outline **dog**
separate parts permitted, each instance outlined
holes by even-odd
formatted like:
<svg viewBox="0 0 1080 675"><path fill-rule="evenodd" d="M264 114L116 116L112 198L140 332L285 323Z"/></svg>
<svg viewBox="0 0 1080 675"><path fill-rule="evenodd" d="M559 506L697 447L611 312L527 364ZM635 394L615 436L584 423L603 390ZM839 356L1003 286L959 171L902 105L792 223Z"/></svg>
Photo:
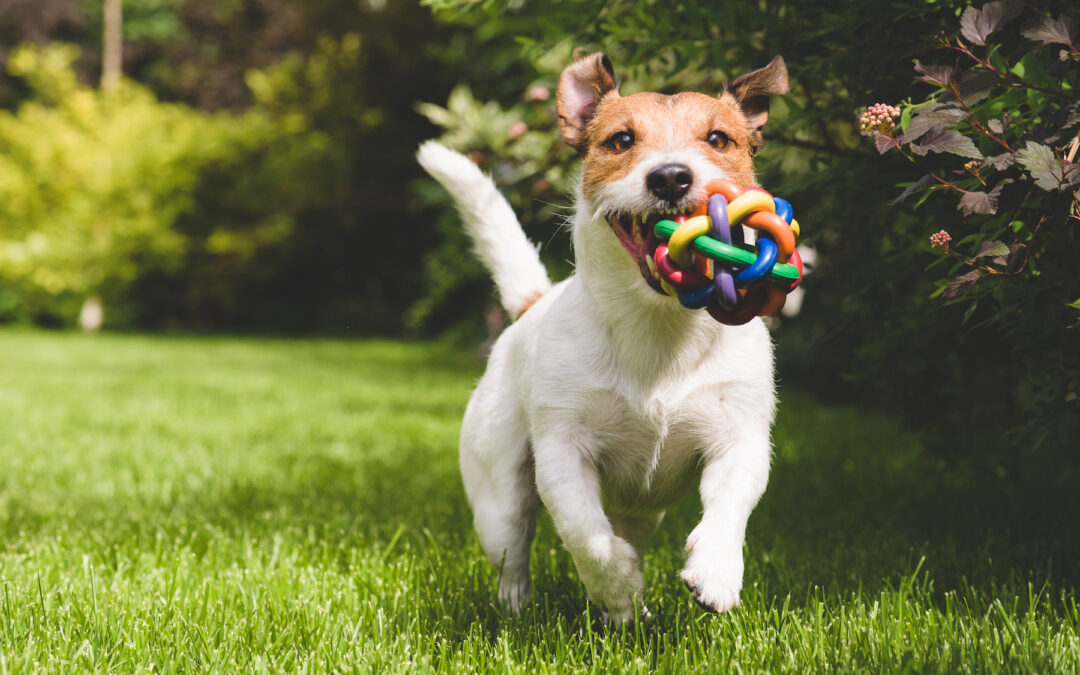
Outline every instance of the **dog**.
<svg viewBox="0 0 1080 675"><path fill-rule="evenodd" d="M744 570L743 549L746 523L767 484L771 454L770 433L776 406L771 338L759 318L739 327L725 326L663 293L651 259L657 243L651 228L662 217L691 212L711 179L726 178L744 186L754 186L753 155L762 143L761 130L769 116L769 97L788 93L788 74L782 57L731 82L716 97L698 93L620 95L610 60L602 53L573 62L561 73L555 93L561 137L583 157L572 229L576 273L554 286L506 200L478 167L465 157L431 140L421 145L416 157L425 170L450 191L483 263L492 273L503 306L515 320L499 337L465 412L460 438L460 469L482 548L500 573L498 596L515 612L530 598L529 555L539 508L546 507L590 597L613 623L648 615L644 603L644 552L666 509L697 481L704 514L685 542L688 555L681 577L697 603L710 612L724 612L738 605Z"/></svg>

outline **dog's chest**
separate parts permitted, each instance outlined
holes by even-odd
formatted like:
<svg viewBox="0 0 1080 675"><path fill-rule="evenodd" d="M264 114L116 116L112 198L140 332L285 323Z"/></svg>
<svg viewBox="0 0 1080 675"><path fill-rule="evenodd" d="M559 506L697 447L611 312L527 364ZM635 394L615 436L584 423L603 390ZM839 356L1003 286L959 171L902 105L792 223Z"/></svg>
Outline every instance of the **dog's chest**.
<svg viewBox="0 0 1080 675"><path fill-rule="evenodd" d="M702 435L694 404L679 392L670 389L644 393L614 389L591 391L588 405L584 407L583 428L591 430L594 454L606 503L615 508L662 508L678 498L688 482L696 478Z"/></svg>

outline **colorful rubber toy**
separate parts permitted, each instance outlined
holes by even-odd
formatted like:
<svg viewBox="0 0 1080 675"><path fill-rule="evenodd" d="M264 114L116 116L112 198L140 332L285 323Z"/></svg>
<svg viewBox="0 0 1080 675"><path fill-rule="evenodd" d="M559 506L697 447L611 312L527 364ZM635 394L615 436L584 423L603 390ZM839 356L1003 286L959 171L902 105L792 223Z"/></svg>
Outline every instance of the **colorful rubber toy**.
<svg viewBox="0 0 1080 675"><path fill-rule="evenodd" d="M667 241L658 245L654 254L654 261L664 290L690 309L704 308L715 320L728 325L743 325L754 317L775 315L783 307L787 294L796 288L802 277L803 265L795 244L800 228L789 203L757 187L741 188L730 180L716 179L706 185L706 197L689 217L680 216L674 220L660 220L654 227L655 236ZM741 224L759 231L755 246L744 244Z"/></svg>

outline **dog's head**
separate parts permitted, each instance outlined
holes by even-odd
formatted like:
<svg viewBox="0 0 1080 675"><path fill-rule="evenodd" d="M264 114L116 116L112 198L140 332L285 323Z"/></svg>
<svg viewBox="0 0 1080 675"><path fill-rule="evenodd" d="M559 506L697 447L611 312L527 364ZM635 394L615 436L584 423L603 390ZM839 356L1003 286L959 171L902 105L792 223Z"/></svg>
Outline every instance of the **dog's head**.
<svg viewBox="0 0 1080 675"><path fill-rule="evenodd" d="M602 54L594 54L567 67L560 77L557 90L557 106L563 140L583 155L582 206L606 222L636 264L644 280L656 290L661 286L650 261L658 242L651 232L657 220L676 214L689 214L702 197L705 184L713 178L727 178L745 187L753 184L752 154L762 145L761 129L769 118L769 97L788 93L788 76L784 61L779 55L765 67L737 78L714 97L698 93L620 95L610 61Z"/></svg>

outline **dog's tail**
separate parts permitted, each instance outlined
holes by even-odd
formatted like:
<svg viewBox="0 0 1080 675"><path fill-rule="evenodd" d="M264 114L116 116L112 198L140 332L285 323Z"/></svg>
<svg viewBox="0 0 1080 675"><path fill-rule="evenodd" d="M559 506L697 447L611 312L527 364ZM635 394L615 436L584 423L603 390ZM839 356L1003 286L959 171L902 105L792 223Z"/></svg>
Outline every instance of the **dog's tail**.
<svg viewBox="0 0 1080 675"><path fill-rule="evenodd" d="M471 160L435 141L427 141L420 146L417 158L422 167L448 190L453 197L480 259L492 274L503 306L512 317L517 318L522 314L552 286L539 256L536 246L528 240L508 202L499 192L491 179L483 174Z"/></svg>

